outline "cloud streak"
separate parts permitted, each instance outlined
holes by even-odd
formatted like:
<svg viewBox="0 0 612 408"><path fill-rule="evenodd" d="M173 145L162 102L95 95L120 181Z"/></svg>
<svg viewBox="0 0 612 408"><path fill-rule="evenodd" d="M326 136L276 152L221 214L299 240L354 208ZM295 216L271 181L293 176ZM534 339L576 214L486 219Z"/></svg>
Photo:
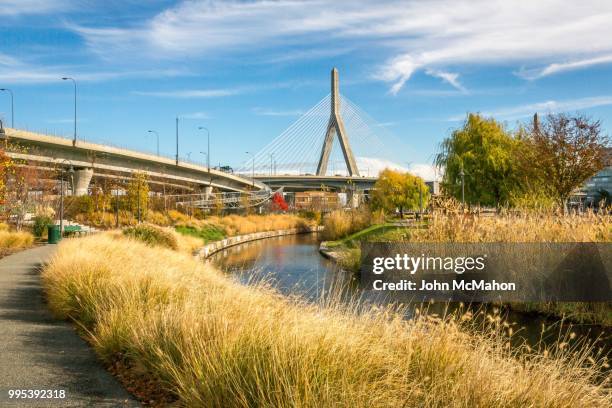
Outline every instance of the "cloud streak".
<svg viewBox="0 0 612 408"><path fill-rule="evenodd" d="M272 2L263 0L245 2L212 0L205 2L186 1L162 11L150 19L128 27L89 27L74 25L68 27L84 38L90 50L107 58L154 57L158 59L182 60L203 58L212 52L237 54L269 52L276 55L282 46L301 47L301 52L283 59L288 60L326 56L320 50L325 47L340 49L350 42L354 47L382 47L390 57L375 69L374 77L390 83L390 93L398 93L416 71L428 70L459 90L458 74L449 72L447 67L476 64L547 65L539 69L527 68L535 78L612 61L612 24L612 3L593 0L585 0L569 8L564 0L529 1L475 0L454 0L412 1L384 0L366 5L346 0L326 1L281 0Z"/></svg>
<svg viewBox="0 0 612 408"><path fill-rule="evenodd" d="M503 108L492 111L480 112L485 116L511 120L518 119L531 116L535 113L558 113L576 111L588 109L603 106L607 106L612 105L612 95L599 96L560 101L551 100L547 101L510 107ZM447 120L452 121L460 121L465 119L465 115L454 115Z"/></svg>
<svg viewBox="0 0 612 408"><path fill-rule="evenodd" d="M206 98L216 98L236 95L243 92L239 89L192 89L190 90L158 91L133 91L132 94L140 96L146 96L168 98L195 99Z"/></svg>

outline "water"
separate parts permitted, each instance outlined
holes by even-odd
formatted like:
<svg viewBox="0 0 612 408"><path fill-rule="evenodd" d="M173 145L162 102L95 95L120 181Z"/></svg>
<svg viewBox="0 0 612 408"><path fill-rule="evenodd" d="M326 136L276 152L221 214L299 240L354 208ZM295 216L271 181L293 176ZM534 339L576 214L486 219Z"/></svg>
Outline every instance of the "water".
<svg viewBox="0 0 612 408"><path fill-rule="evenodd" d="M214 255L211 260L217 267L246 284L261 279L268 281L282 293L299 295L313 301L321 296L323 291L328 291L334 287L343 287L345 296L359 296L367 302L384 303L388 300L371 292L365 292L359 288L358 282L352 273L341 270L336 264L323 257L318 251L319 241L316 234L302 234L254 241L229 248ZM526 314L509 311L504 313L504 319L514 330L513 343L517 345L525 342L533 347L552 345L569 332L577 334L574 343L580 339L593 343L597 349L602 348L604 353L609 356L612 352L612 330L593 325L583 324L566 324L535 314ZM439 303L428 305L429 313L442 314L450 305ZM493 308L489 307L482 316L491 313ZM413 307L423 307L419 304Z"/></svg>

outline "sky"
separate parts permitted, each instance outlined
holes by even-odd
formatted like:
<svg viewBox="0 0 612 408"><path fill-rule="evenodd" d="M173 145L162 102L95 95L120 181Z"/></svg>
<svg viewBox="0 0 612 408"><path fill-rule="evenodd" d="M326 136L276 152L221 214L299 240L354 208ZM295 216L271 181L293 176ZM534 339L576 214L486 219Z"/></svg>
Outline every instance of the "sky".
<svg viewBox="0 0 612 408"><path fill-rule="evenodd" d="M167 155L175 155L175 117L180 117L180 156L204 162L206 132L197 128L203 126L210 131L211 163L240 167L248 158L245 152L259 152L329 93L329 73L332 67L339 68L342 93L374 119L390 138L394 158L379 157L380 167L391 161L429 179L434 177L431 163L441 141L462 124L467 112L478 112L505 122L510 129L527 120L536 112L581 112L601 121L605 133L611 133L612 117L612 1L515 0L349 1L257 0L253 1L79 0L0 0L0 87L14 91L15 127L71 137L73 130L73 85L60 77L74 77L78 87L78 130L79 138L153 152L157 149L153 130L160 134L160 151ZM0 92L0 117L10 127L10 96Z"/></svg>

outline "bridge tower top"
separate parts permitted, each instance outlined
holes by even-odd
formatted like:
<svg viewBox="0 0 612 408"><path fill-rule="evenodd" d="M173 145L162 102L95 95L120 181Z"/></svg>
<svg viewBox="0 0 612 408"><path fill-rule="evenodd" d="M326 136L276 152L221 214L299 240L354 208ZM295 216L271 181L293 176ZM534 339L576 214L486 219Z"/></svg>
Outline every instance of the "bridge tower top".
<svg viewBox="0 0 612 408"><path fill-rule="evenodd" d="M334 67L331 72L331 109L330 118L327 127L325 139L322 148L317 169L317 175L322 176L326 174L327 168L333 145L334 135L337 135L342 151L349 175L352 176L359 176L359 172L348 138L342 118L340 108L339 76L337 68Z"/></svg>

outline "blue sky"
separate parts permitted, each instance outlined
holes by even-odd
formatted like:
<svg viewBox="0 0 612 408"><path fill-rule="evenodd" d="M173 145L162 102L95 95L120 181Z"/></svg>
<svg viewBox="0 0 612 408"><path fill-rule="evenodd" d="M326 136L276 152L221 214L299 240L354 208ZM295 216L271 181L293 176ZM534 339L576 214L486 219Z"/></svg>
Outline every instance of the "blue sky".
<svg viewBox="0 0 612 408"><path fill-rule="evenodd" d="M329 92L329 71L334 65L340 69L342 92L402 142L390 147L396 154L393 161L431 179L431 158L441 140L471 111L478 111L507 122L510 128L537 112L580 111L601 120L607 133L612 125L612 2L583 0L578 4L559 0L523 1L438 0L425 2L380 0L376 2L332 1L134 1L0 0L0 86L12 89L15 95L15 127L70 136L72 132L72 87L59 77L75 77L79 88L79 134L86 139L153 151L156 144L148 129L160 132L162 153L174 155L174 117L181 116L181 155L192 152L191 159L204 160L199 152L205 149L204 134L196 128L205 125L211 132L211 162L239 166L246 158L245 151L259 151ZM6 122L10 118L9 94L0 93L0 114Z"/></svg>

